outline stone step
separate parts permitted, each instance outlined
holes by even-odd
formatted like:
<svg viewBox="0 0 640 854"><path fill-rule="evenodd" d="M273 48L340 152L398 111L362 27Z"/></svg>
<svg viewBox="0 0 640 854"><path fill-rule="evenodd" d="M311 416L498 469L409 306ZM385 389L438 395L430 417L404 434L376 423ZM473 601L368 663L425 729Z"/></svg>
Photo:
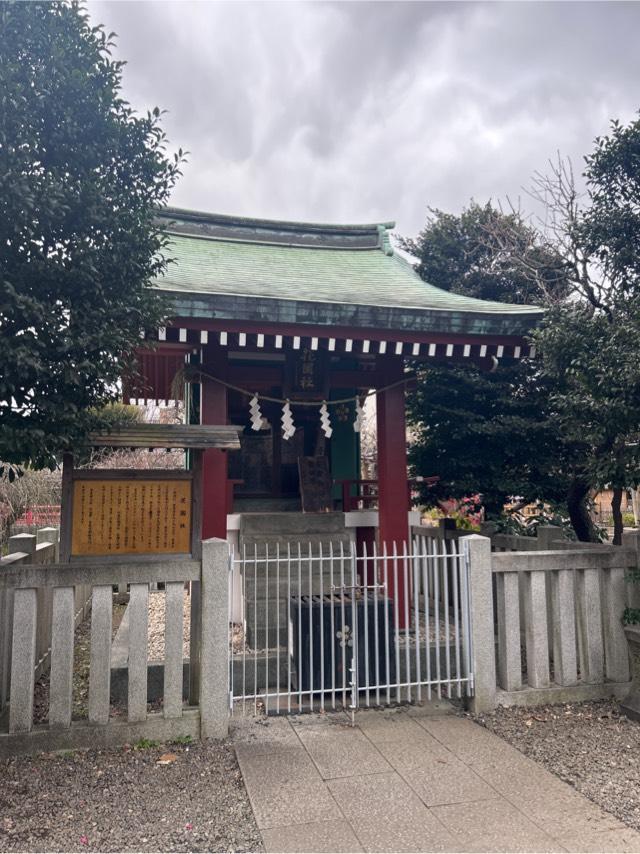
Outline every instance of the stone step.
<svg viewBox="0 0 640 854"><path fill-rule="evenodd" d="M242 513L240 521L240 531L241 537L263 534L273 534L283 537L287 535L305 536L318 534L343 533L345 529L345 520L344 513L339 512L323 513L316 513L278 512L274 513Z"/></svg>
<svg viewBox="0 0 640 854"><path fill-rule="evenodd" d="M247 596L245 603L245 620L256 622L260 622L261 617L269 613L269 619L275 619L279 609L281 620L285 614L289 614L289 599L286 595L279 598L259 599L251 599ZM345 613L351 613L351 604L345 604ZM291 595L295 597L296 593L292 591ZM303 604L302 609L309 607ZM304 596L309 591L303 591ZM330 607L327 603L327 609ZM338 613L337 609L334 613Z"/></svg>
<svg viewBox="0 0 640 854"><path fill-rule="evenodd" d="M275 498L262 498L234 497L233 508L233 512L238 514L245 513L265 513L270 514L284 512L301 512L301 502L299 497L274 499Z"/></svg>

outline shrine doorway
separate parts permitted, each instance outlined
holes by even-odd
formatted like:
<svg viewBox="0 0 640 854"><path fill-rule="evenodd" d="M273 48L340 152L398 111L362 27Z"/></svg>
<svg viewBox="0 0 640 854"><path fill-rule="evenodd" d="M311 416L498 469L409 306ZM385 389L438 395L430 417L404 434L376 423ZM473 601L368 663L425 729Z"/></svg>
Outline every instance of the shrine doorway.
<svg viewBox="0 0 640 854"><path fill-rule="evenodd" d="M313 407L302 407L293 405L296 430L293 436L287 440L282 436L281 421L282 405L261 399L263 422L262 430L253 430L249 422L246 396L232 391L229 395L229 423L245 426L240 436L240 450L229 453L228 476L233 488L232 512L262 512L272 510L301 511L300 486L298 462L301 457L326 457L329 470L333 478L359 478L359 443L352 425L352 415L350 411L334 417L332 438L327 439L321 429L317 409ZM332 500L337 510L341 499L341 487L333 489ZM278 398L282 397L282 388L274 387L264 394Z"/></svg>

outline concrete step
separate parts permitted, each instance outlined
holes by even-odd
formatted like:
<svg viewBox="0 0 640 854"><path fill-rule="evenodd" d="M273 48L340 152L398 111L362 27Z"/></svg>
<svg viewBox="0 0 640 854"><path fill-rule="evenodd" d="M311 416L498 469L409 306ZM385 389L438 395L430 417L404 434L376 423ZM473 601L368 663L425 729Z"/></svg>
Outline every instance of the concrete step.
<svg viewBox="0 0 640 854"><path fill-rule="evenodd" d="M298 537L305 537L311 534L343 533L345 529L345 522L344 513L339 512L325 513L316 513L276 512L278 513L242 513L240 521L240 533L241 537L252 535L267 534L272 534L283 537L294 534Z"/></svg>
<svg viewBox="0 0 640 854"><path fill-rule="evenodd" d="M236 558L240 559L246 554L246 558L253 558L256 553L260 557L267 557L273 559L279 556L282 561L286 560L290 553L292 560L297 558L299 554L305 560L311 552L312 557L317 557L321 554L325 559L333 552L334 558L340 555L341 549L345 556L350 555L352 548L352 543L348 534L338 535L311 534L300 537L289 535L270 534L270 535L241 536Z"/></svg>
<svg viewBox="0 0 640 854"><path fill-rule="evenodd" d="M281 573L279 583L275 572L270 572L268 583L265 577L259 575L255 584L253 574L248 574L244 580L244 594L247 602L271 600L275 601L279 598L281 602L285 601L288 595L309 594L330 593L332 583L337 587L344 583L340 573L336 571L333 576L326 569L322 575L322 583L319 572L314 572L310 585L308 575L303 573L299 583L297 575L292 572L290 588L286 572ZM344 585L351 585L351 574L345 574Z"/></svg>
<svg viewBox="0 0 640 854"><path fill-rule="evenodd" d="M248 622L255 622L260 623L268 612L269 620L275 621L279 611L281 620L288 616L290 603L288 597L283 596L278 599L255 599L251 600L248 596L245 603L245 620ZM351 614L351 604L345 604L345 614ZM339 609L335 609L334 614L339 613ZM303 604L302 609L308 607ZM304 595L308 591L302 591ZM295 597L295 592L291 594Z"/></svg>
<svg viewBox="0 0 640 854"><path fill-rule="evenodd" d="M235 497L233 504L233 513L260 513L301 512L301 503L299 497L289 498L259 498Z"/></svg>

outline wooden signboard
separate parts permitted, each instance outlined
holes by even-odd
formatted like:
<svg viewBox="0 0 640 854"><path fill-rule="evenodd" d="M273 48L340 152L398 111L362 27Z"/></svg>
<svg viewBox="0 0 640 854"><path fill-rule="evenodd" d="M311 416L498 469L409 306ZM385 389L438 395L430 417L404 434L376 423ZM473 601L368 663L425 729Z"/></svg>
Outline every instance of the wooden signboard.
<svg viewBox="0 0 640 854"><path fill-rule="evenodd" d="M332 485L327 456L316 456L314 457L299 457L298 462L301 499L303 512L326 512L332 509L331 489Z"/></svg>
<svg viewBox="0 0 640 854"><path fill-rule="evenodd" d="M201 558L202 524L202 453L208 449L239 450L238 432L241 428L229 426L144 423L89 435L90 446L120 448L181 448L189 451L190 464L188 469L75 469L73 453L64 453L62 480L60 562L65 563L71 561L96 563L110 557L113 562L139 562L142 554L152 559L157 555L189 556L196 561Z"/></svg>
<svg viewBox="0 0 640 854"><path fill-rule="evenodd" d="M73 503L71 556L146 554L182 554L191 552L192 500L192 480L182 478L173 479L169 476L162 479L93 478L75 480L73 486Z"/></svg>

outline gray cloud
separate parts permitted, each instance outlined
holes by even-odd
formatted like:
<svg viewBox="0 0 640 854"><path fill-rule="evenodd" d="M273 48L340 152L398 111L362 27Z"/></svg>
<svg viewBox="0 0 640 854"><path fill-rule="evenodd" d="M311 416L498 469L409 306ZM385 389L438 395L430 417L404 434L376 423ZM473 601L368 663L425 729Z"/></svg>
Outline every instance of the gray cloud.
<svg viewBox="0 0 640 854"><path fill-rule="evenodd" d="M533 172L543 168L558 149L572 157L578 169L597 135L606 132L610 118L630 119L640 106L640 50L640 3L418 3L361 3L121 2L89 0L90 16L119 34L117 54L129 61L125 71L125 94L139 110L157 105L168 110L165 125L173 144L190 150L189 163L173 197L174 204L206 210L268 217L328 221L363 221L396 218L401 233L414 235L423 223L427 205L457 211L472 198L517 197Z"/></svg>

